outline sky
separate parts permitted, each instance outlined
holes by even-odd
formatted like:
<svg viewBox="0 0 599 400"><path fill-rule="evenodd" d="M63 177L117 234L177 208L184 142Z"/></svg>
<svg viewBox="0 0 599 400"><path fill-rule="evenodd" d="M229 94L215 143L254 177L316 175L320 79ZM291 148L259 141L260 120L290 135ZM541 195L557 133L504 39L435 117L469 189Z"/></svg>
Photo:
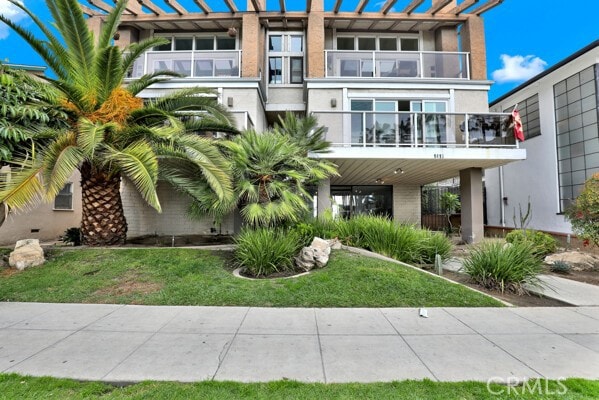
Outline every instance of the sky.
<svg viewBox="0 0 599 400"><path fill-rule="evenodd" d="M537 74L548 68L599 38L599 0L505 0L500 5L484 13L488 77L494 81L488 99L492 101ZM43 65L42 61L29 46L5 25L0 22L0 60L6 62L39 65ZM0 0L0 13L28 28L33 28L33 22L5 0ZM44 0L20 0L37 16L45 22L52 23ZM286 0L287 10L296 11L305 9L306 0ZM213 11L228 11L223 0L207 0ZM360 0L344 0L340 11L350 11L355 9ZM385 1L371 0L364 11L378 11ZM178 0L188 10L199 10L192 0ZM267 0L267 10L279 10L279 0ZM426 0L415 12L422 12L429 8L432 0ZM399 11L412 0L398 0L395 7ZM246 0L234 0L241 11L245 9ZM332 10L335 0L325 0L325 9ZM153 0L159 7L164 5L163 0ZM170 8L162 7L165 11L170 12ZM479 0L478 4L482 4L487 0ZM113 0L104 0L109 3ZM34 29L34 33L40 33ZM85 0L80 1L87 4Z"/></svg>

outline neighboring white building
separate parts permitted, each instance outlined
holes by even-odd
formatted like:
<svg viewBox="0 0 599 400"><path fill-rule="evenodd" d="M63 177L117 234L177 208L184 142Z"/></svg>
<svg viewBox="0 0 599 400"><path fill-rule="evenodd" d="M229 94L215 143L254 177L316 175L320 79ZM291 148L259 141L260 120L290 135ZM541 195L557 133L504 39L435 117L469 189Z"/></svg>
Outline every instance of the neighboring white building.
<svg viewBox="0 0 599 400"><path fill-rule="evenodd" d="M520 146L528 151L526 160L485 171L486 201L488 225L513 227L514 209L518 220L519 204L525 211L529 197L532 207L532 218L528 227L540 230L567 234L572 232L569 222L565 219L563 212L579 194L586 180L599 171L599 135L598 131L599 101L599 39L491 103L490 110L496 112L511 112L517 104L522 118L526 139Z"/></svg>

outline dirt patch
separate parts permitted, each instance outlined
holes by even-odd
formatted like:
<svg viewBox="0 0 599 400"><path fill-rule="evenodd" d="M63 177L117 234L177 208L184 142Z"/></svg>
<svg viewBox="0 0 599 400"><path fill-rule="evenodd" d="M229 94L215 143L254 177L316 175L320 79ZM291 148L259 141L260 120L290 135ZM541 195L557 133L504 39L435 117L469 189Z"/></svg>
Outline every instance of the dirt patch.
<svg viewBox="0 0 599 400"><path fill-rule="evenodd" d="M14 268L0 268L0 277L9 277L18 274L20 271L18 269Z"/></svg>
<svg viewBox="0 0 599 400"><path fill-rule="evenodd" d="M146 282L140 281L140 274L133 272L131 272L120 278L119 277L119 282L113 285L105 287L94 292L93 295L105 297L120 296L135 294L136 295L147 295L158 291L164 288L162 284L154 282Z"/></svg>
<svg viewBox="0 0 599 400"><path fill-rule="evenodd" d="M519 307L565 307L571 305L556 300L531 294L527 295L518 295L506 292L502 293L498 291L489 290L475 283L471 282L468 276L464 274L447 271L444 271L443 276L449 279L460 283L472 288L488 294Z"/></svg>

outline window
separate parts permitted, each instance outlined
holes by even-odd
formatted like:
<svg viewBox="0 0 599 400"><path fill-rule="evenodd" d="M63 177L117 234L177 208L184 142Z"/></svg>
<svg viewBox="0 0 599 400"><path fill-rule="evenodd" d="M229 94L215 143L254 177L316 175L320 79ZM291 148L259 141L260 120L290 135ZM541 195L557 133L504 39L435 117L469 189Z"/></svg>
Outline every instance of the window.
<svg viewBox="0 0 599 400"><path fill-rule="evenodd" d="M236 38L226 37L228 36L209 35L199 35L192 37L175 36L173 37L166 37L158 35L155 37L162 37L169 40L169 43L154 47L153 51L203 51L226 50L237 50L237 43Z"/></svg>
<svg viewBox="0 0 599 400"><path fill-rule="evenodd" d="M521 117L525 138L527 140L541 135L540 124L540 120L538 98L538 94L536 94L517 104L517 108ZM516 105L512 105L503 111L507 113L511 113Z"/></svg>
<svg viewBox="0 0 599 400"><path fill-rule="evenodd" d="M54 203L54 210L73 210L73 192L72 194L73 184L71 183L67 183L60 192L56 195Z"/></svg>
<svg viewBox="0 0 599 400"><path fill-rule="evenodd" d="M419 40L415 37L400 37L369 35L359 36L338 36L336 39L336 50L345 51L351 51L355 50L364 51L419 51Z"/></svg>
<svg viewBox="0 0 599 400"><path fill-rule="evenodd" d="M597 97L599 90L599 81L596 77L596 66L591 66L580 72L569 77L554 85L554 102L556 126L556 141L558 160L560 207L562 213L579 194L583 187L586 180L599 171L599 137Z"/></svg>
<svg viewBox="0 0 599 400"><path fill-rule="evenodd" d="M268 41L268 80L269 84L303 84L304 72L303 34L297 33L278 33L276 34L269 34Z"/></svg>

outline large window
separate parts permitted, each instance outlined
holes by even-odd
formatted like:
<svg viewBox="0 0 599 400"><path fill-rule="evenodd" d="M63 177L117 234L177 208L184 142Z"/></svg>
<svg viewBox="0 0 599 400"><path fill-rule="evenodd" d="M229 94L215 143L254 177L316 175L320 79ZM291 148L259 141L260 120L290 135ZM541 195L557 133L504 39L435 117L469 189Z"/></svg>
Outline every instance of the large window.
<svg viewBox="0 0 599 400"><path fill-rule="evenodd" d="M599 171L599 145L597 96L599 91L595 65L587 68L554 85L554 93L556 122L558 165L560 192L560 206L562 213L579 194L583 187L586 180Z"/></svg>
<svg viewBox="0 0 599 400"><path fill-rule="evenodd" d="M521 117L525 138L527 140L541 135L538 94L536 94L517 104L517 108ZM516 105L512 105L503 111L507 113L511 113Z"/></svg>
<svg viewBox="0 0 599 400"><path fill-rule="evenodd" d="M304 76L304 38L302 33L271 33L268 37L268 74L269 84L302 84Z"/></svg>
<svg viewBox="0 0 599 400"><path fill-rule="evenodd" d="M333 215L345 218L350 218L359 215L376 215L392 217L393 213L392 186L375 185L371 186L331 186L331 196L333 200Z"/></svg>

